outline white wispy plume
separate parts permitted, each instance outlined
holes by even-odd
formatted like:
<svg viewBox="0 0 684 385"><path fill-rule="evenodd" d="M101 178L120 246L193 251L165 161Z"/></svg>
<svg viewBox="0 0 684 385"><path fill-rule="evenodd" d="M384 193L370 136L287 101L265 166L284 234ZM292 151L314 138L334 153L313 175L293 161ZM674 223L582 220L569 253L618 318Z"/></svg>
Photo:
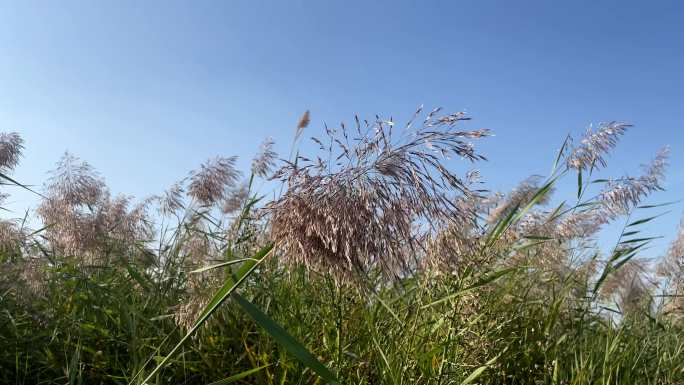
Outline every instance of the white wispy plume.
<svg viewBox="0 0 684 385"><path fill-rule="evenodd" d="M266 207L270 215L271 236L287 252L283 253L289 261L336 274L340 277L367 270L368 266L379 266L385 273L392 274L408 265L411 248L415 246L417 221L423 221L427 226L463 215L452 199L456 193L469 194L466 183L446 168L445 160L451 156L474 161L484 158L475 152L471 140L489 135L487 130L463 131L455 129L456 124L468 118L461 113L438 116L439 108L427 115L422 126L409 132L393 133L394 122L377 118L373 123L356 121L356 132L349 132L343 124L339 130L326 129L327 138L324 143L332 143L334 147L322 146L323 141L313 138L321 147L328 149L328 154L311 159L301 156L295 162L287 163L274 175L287 185L287 193Z"/></svg>
<svg viewBox="0 0 684 385"><path fill-rule="evenodd" d="M260 177L267 178L275 164L275 160L277 156L277 154L273 149L274 142L272 138L266 138L262 143L258 154L253 160L251 169L253 174Z"/></svg>
<svg viewBox="0 0 684 385"><path fill-rule="evenodd" d="M235 185L242 173L234 167L238 157L215 157L207 161L197 170L190 173L190 182L188 186L188 195L197 200L200 204L208 206L219 202L225 197L227 190Z"/></svg>
<svg viewBox="0 0 684 385"><path fill-rule="evenodd" d="M626 123L619 122L601 123L595 132L590 126L581 141L579 146L572 149L570 154L566 159L567 167L580 170L585 170L597 167L605 167L607 164L604 157L616 146L619 139L631 125Z"/></svg>
<svg viewBox="0 0 684 385"><path fill-rule="evenodd" d="M13 169L18 165L24 145L24 141L19 134L15 132L9 133L0 133L0 171L6 172Z"/></svg>

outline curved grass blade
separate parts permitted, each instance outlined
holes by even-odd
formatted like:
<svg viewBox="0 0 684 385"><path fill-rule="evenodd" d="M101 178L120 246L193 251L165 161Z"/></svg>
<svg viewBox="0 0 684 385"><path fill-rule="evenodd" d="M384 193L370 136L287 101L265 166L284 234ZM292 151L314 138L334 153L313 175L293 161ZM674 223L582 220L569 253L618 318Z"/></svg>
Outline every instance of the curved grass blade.
<svg viewBox="0 0 684 385"><path fill-rule="evenodd" d="M161 361L145 379L142 383L148 383L166 364L176 352L199 328L217 309L240 284L248 277L273 249L272 244L263 248L254 256L253 260L246 261L237 272L233 278L228 278L222 288L217 292L209 303L208 303L193 327L187 333Z"/></svg>
<svg viewBox="0 0 684 385"><path fill-rule="evenodd" d="M204 272L209 270L217 268L231 265L251 260L252 261L256 261L255 259L249 258L242 258L244 259L239 259L221 263L214 265L207 266L194 270L188 272L192 274Z"/></svg>
<svg viewBox="0 0 684 385"><path fill-rule="evenodd" d="M283 328L264 313L248 300L236 293L232 293L232 297L253 320L267 332L281 345L298 360L316 373L329 384L334 385L341 385L334 374L300 343Z"/></svg>
<svg viewBox="0 0 684 385"><path fill-rule="evenodd" d="M223 385L232 383L258 372L264 369L273 365L274 364L268 364L259 367L248 370L226 378L209 384L207 385Z"/></svg>
<svg viewBox="0 0 684 385"><path fill-rule="evenodd" d="M566 147L569 145L570 141L570 137L571 136L567 135L560 149L559 148L558 154L552 166L551 171L551 175L555 174L561 159L563 156L565 152Z"/></svg>
<svg viewBox="0 0 684 385"><path fill-rule="evenodd" d="M668 206L680 203L682 202L681 198L680 200L672 201L659 204L646 205L642 205L635 207L638 209L646 209L662 207Z"/></svg>
<svg viewBox="0 0 684 385"><path fill-rule="evenodd" d="M669 211L657 215L646 218L640 219L630 223L625 227L630 227L637 226L642 224L647 223L654 219L658 218L664 215L669 214Z"/></svg>
<svg viewBox="0 0 684 385"><path fill-rule="evenodd" d="M465 380L461 382L461 385L465 385L470 384L482 375L482 374L487 368L487 366L481 366L473 371Z"/></svg>
<svg viewBox="0 0 684 385"><path fill-rule="evenodd" d="M47 197L39 192L38 192L23 184L4 174L5 173L0 173L0 178L1 178L10 182L14 185L18 186L31 192L45 199L49 199Z"/></svg>
<svg viewBox="0 0 684 385"><path fill-rule="evenodd" d="M527 212L547 195L552 189L558 177L554 177L541 187L537 191L528 203L521 209L519 204L504 218L497 223L493 230L489 235L485 245L488 247L493 245L505 232L508 228L519 221Z"/></svg>

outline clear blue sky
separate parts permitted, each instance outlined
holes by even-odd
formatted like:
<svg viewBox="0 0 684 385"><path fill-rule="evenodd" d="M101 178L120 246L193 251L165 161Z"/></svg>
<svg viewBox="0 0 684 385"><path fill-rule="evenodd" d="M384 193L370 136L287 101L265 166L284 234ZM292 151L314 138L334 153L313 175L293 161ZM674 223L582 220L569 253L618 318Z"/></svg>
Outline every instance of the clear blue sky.
<svg viewBox="0 0 684 385"><path fill-rule="evenodd" d="M531 173L547 173L555 152L567 132L581 133L589 123L621 119L636 125L611 159L614 175L635 171L639 163L647 162L660 146L670 144L673 152L667 192L654 196L655 202L684 198L684 136L681 112L684 107L684 3L676 1L633 2L621 1L432 2L232 1L197 2L83 1L0 1L0 130L21 132L27 142L26 155L15 176L26 183L40 184L65 149L91 162L106 178L113 191L143 196L160 191L212 155L240 155L245 169L262 138L272 135L286 154L297 118L306 108L312 111L311 133L317 133L323 121L332 124L378 113L405 121L419 104L468 111L474 119L469 128L490 127L496 134L481 147L490 160L480 168L491 190L506 190ZM682 211L681 203L653 231L671 237ZM30 197L18 194L12 207L32 205Z"/></svg>

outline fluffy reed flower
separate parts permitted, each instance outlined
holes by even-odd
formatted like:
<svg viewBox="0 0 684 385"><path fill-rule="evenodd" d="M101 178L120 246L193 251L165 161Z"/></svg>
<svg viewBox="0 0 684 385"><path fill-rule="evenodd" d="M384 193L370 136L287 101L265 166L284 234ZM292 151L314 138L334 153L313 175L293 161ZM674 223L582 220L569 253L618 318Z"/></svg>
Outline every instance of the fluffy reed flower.
<svg viewBox="0 0 684 385"><path fill-rule="evenodd" d="M184 207L183 200L184 189L183 186L183 182L177 182L172 185L159 197L159 209L162 215L172 214L176 212Z"/></svg>
<svg viewBox="0 0 684 385"><path fill-rule="evenodd" d="M150 239L153 232L152 221L149 219L148 212L149 199L136 204L133 203L133 197L120 195L113 199L107 199L101 203L99 216L104 229L109 238L123 244L129 244Z"/></svg>
<svg viewBox="0 0 684 385"><path fill-rule="evenodd" d="M684 220L683 218L678 227L676 237L670 244L665 255L660 261L657 267L657 274L662 277L667 279L667 287L669 296L666 304L666 308L669 313L673 313L679 316L684 315Z"/></svg>
<svg viewBox="0 0 684 385"><path fill-rule="evenodd" d="M197 170L190 173L190 182L188 188L188 195L194 198L202 205L209 206L221 201L225 196L227 189L234 186L241 174L235 167L237 157L216 157L207 161Z"/></svg>
<svg viewBox="0 0 684 385"><path fill-rule="evenodd" d="M310 123L310 111L308 110L304 112L304 113L300 118L297 125L294 140L297 140L301 135L303 131Z"/></svg>
<svg viewBox="0 0 684 385"><path fill-rule="evenodd" d="M616 146L619 139L631 125L619 122L601 123L595 132L589 127L579 146L573 148L570 154L566 159L566 163L569 168L580 170L587 170L598 166L605 167L606 165L605 156Z"/></svg>
<svg viewBox="0 0 684 385"><path fill-rule="evenodd" d="M643 198L656 191L663 190L662 185L667 165L667 161L669 154L669 148L665 147L659 151L649 166L644 166L644 173L637 178L627 177L611 181L607 184L606 188L601 194L600 199L604 204L604 211L611 217L615 217L626 214L631 208L639 204Z"/></svg>
<svg viewBox="0 0 684 385"><path fill-rule="evenodd" d="M561 239L566 239L590 237L597 233L604 224L608 223L609 218L603 214L599 203L599 207L594 206L587 209L566 215L555 223L554 234Z"/></svg>
<svg viewBox="0 0 684 385"><path fill-rule="evenodd" d="M266 207L270 215L271 236L282 246L287 260L342 276L365 271L372 266L378 266L387 274L395 273L410 264L409 256L419 237L415 229L435 229L437 223L450 221L464 214L454 202L456 193L470 194L462 180L447 169L445 159L452 155L473 161L485 158L475 153L470 140L488 136L487 130L461 131L455 129L456 123L467 119L462 113L436 117L438 109L429 114L419 129L393 133L394 123L377 118L375 122L362 124L357 118L356 133L349 133L343 124L339 130L326 129L327 143L333 143L326 156L313 160L303 157L292 163L288 162L274 175L289 187L284 195ZM313 138L321 147L323 141Z"/></svg>
<svg viewBox="0 0 684 385"><path fill-rule="evenodd" d="M38 258L28 257L30 258L24 258L19 264L20 271L19 278L28 290L30 295L33 296L39 297L44 295L46 291L46 274L45 269L46 265L44 261ZM22 293L21 296L26 295Z"/></svg>
<svg viewBox="0 0 684 385"><path fill-rule="evenodd" d="M0 255L2 255L0 262L5 262L1 259L18 259L22 254L22 250L26 236L25 232L18 226L16 221L8 220L0 220Z"/></svg>
<svg viewBox="0 0 684 385"><path fill-rule="evenodd" d="M47 227L45 232L53 247L57 248L62 252L69 254L88 249L94 249L96 242L96 232L94 224L89 222L89 217L83 212L91 212L105 194L105 184L91 165L66 152L57 163L56 169L50 172L51 176L45 187L46 197L39 206L37 212Z"/></svg>
<svg viewBox="0 0 684 385"><path fill-rule="evenodd" d="M272 138L266 138L262 143L258 154L253 160L251 169L253 174L264 178L268 177L271 171L275 164L275 160L277 156L276 152L273 149L274 142Z"/></svg>
<svg viewBox="0 0 684 385"><path fill-rule="evenodd" d="M222 212L225 214L230 214L235 212L239 210L243 207L249 196L249 190L247 184L243 184L238 187L231 189L224 200L222 206Z"/></svg>
<svg viewBox="0 0 684 385"><path fill-rule="evenodd" d="M46 196L36 211L46 226L44 233L51 246L60 253L75 256L89 263L107 263L104 259L113 248L130 250L135 250L139 242L147 241L153 232L152 224L147 215L147 201L134 206L130 197L120 196L112 199L104 182L89 164L69 154L65 154L58 164L45 188ZM137 253L121 253L127 256L135 256Z"/></svg>
<svg viewBox="0 0 684 385"><path fill-rule="evenodd" d="M485 262L477 252L483 232L478 223L478 214L487 203L484 198L473 196L457 198L457 204L463 214L452 221L434 235L427 239L425 258L421 261L424 268L429 268L441 272L447 272L455 274L459 274L467 268L475 266L480 266Z"/></svg>
<svg viewBox="0 0 684 385"><path fill-rule="evenodd" d="M658 268L658 273L662 276L674 279L676 280L678 284L684 285L684 217L678 226L676 238L670 243L667 251Z"/></svg>
<svg viewBox="0 0 684 385"><path fill-rule="evenodd" d="M64 204L71 205L91 205L96 203L102 196L105 190L105 185L103 180L90 164L67 152L61 158L57 163L56 168L50 172L50 177L46 186L47 196L58 197Z"/></svg>
<svg viewBox="0 0 684 385"><path fill-rule="evenodd" d="M541 176L533 175L520 182L519 185L503 198L495 208L491 211L487 220L491 224L495 223L509 215L514 210L518 207L524 206L528 204L539 190L540 186ZM547 193L536 203L542 205L547 203L552 193Z"/></svg>
<svg viewBox="0 0 684 385"><path fill-rule="evenodd" d="M15 168L18 164L22 151L24 148L24 142L20 135L14 131L10 133L0 133L0 171L6 172Z"/></svg>
<svg viewBox="0 0 684 385"><path fill-rule="evenodd" d="M193 228L188 233L182 244L181 251L187 266L194 268L199 267L213 255L213 244L206 233Z"/></svg>
<svg viewBox="0 0 684 385"><path fill-rule="evenodd" d="M41 297L46 293L47 279L47 262L42 258L31 256L21 256L11 261L0 261L0 289L3 293L4 298L11 290L18 301L29 306L36 297Z"/></svg>
<svg viewBox="0 0 684 385"><path fill-rule="evenodd" d="M658 152L652 162L648 166L643 166L644 172L640 177L631 177L627 176L616 180L610 180L593 203L583 210L571 213L557 220L555 224L555 235L563 239L579 238L592 236L598 232L602 226L619 217L626 214L641 202L647 196L656 191L662 190L662 186L669 153L669 149L665 147Z"/></svg>
<svg viewBox="0 0 684 385"><path fill-rule="evenodd" d="M614 299L624 315L638 309L647 310L652 300L652 288L656 287L647 277L648 269L645 262L641 260L630 260L619 268L611 273L605 281L601 288L601 296L605 299Z"/></svg>
<svg viewBox="0 0 684 385"><path fill-rule="evenodd" d="M210 299L205 296L192 295L188 300L178 306L173 314L173 318L176 324L185 330L188 330L192 328L197 320L200 314L208 303Z"/></svg>

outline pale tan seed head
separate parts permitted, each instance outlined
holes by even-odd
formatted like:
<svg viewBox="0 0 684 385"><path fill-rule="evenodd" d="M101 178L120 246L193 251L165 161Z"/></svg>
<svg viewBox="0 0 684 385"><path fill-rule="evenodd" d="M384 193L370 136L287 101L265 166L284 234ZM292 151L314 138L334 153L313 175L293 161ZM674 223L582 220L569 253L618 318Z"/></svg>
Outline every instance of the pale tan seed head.
<svg viewBox="0 0 684 385"><path fill-rule="evenodd" d="M265 178L269 177L273 167L274 167L276 158L277 158L277 153L273 150L273 146L275 143L272 138L267 138L261 144L259 152L252 162L252 167L251 169L253 174L260 177Z"/></svg>
<svg viewBox="0 0 684 385"><path fill-rule="evenodd" d="M464 214L454 201L457 196L469 193L467 183L447 168L448 159L452 157L475 161L485 158L475 152L471 140L489 135L487 130L465 131L454 129L457 123L468 118L461 114L441 116L431 113L421 127L404 132L395 132L393 122L378 118L373 122L364 121L365 127L357 120L356 133L350 133L344 125L337 129L326 128L327 140L313 139L327 154L309 158L301 156L294 162L288 162L274 174L288 187L284 195L266 207L270 217L271 234L285 252L286 260L345 278L378 266L387 275L392 275L416 263L418 242L425 232L430 232ZM323 142L333 144L324 148Z"/></svg>
<svg viewBox="0 0 684 385"><path fill-rule="evenodd" d="M608 123L601 123L595 132L590 126L581 141L579 146L573 148L566 159L566 163L569 168L581 170L587 170L592 168L605 167L607 164L605 157L617 144L619 139L631 125L626 123L618 122L612 122Z"/></svg>
<svg viewBox="0 0 684 385"><path fill-rule="evenodd" d="M6 172L14 169L18 165L24 145L24 141L19 134L15 132L9 133L0 133L0 171Z"/></svg>
<svg viewBox="0 0 684 385"><path fill-rule="evenodd" d="M294 139L295 141L300 137L303 132L303 131L310 123L310 111L306 110L302 116L300 118L297 125L295 134Z"/></svg>
<svg viewBox="0 0 684 385"><path fill-rule="evenodd" d="M199 169L192 172L189 178L190 182L188 186L188 195L192 197L202 205L209 206L219 202L225 197L227 190L236 184L242 174L234 167L238 157L215 157L204 163Z"/></svg>

